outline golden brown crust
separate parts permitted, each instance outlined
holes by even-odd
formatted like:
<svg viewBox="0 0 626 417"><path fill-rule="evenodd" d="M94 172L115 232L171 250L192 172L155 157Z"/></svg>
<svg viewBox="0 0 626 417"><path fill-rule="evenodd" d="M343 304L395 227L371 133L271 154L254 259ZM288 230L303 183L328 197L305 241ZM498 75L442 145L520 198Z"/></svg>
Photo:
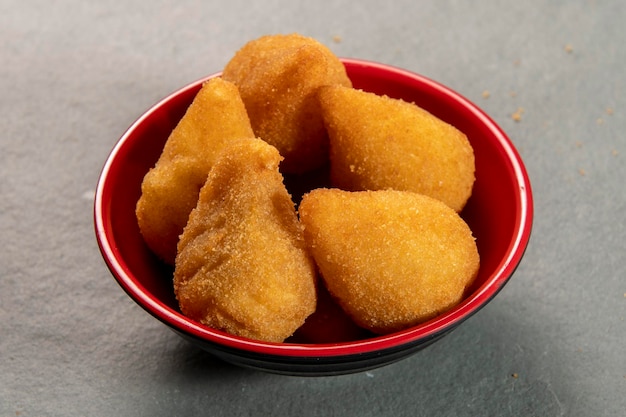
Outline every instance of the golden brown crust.
<svg viewBox="0 0 626 417"><path fill-rule="evenodd" d="M474 180L474 157L473 150L466 136L457 129L414 104L359 90L337 86L320 88L319 93L323 116L330 138L331 179L333 186L350 191L391 189L411 191L428 195L443 201L457 211L461 211L471 194Z"/></svg>
<svg viewBox="0 0 626 417"><path fill-rule="evenodd" d="M293 203L283 184L278 168L281 158L277 150L260 139L238 141L225 150L218 159L200 193L197 207L193 210L179 242L174 275L174 287L182 312L189 317L211 327L237 335L259 340L280 342L291 335L316 308L316 274L314 263L305 248L302 232Z"/></svg>
<svg viewBox="0 0 626 417"><path fill-rule="evenodd" d="M242 47L225 66L222 76L237 85L247 109L255 134L277 148L284 158L280 169L288 173L303 173L319 167L328 160L328 138L321 118L319 106L315 93L320 86L336 84L352 86L341 61L325 46L314 39L297 34L269 35L251 41Z"/></svg>
<svg viewBox="0 0 626 417"><path fill-rule="evenodd" d="M357 324L376 333L387 333L404 329L434 317L460 302L466 289L477 275L479 258L475 242L470 229L454 210L438 200L416 193L390 190L380 191L348 192L335 189L316 189L304 196L299 209L305 239L329 291Z"/></svg>
<svg viewBox="0 0 626 417"><path fill-rule="evenodd" d="M196 206L199 190L205 182L211 167L220 151L233 140L254 137L248 117L235 85L215 77L203 85L177 126L171 133L155 166L145 176L142 185L142 193L136 207L136 215L141 232L146 243L158 256L168 263L173 264L176 253L176 246L191 211Z"/></svg>

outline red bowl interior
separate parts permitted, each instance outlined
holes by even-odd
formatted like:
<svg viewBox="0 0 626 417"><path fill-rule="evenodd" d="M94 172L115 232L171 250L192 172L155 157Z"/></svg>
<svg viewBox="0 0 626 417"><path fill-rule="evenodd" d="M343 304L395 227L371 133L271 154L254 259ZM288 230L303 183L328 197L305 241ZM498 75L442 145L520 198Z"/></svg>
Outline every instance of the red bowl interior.
<svg viewBox="0 0 626 417"><path fill-rule="evenodd" d="M477 279L460 305L428 322L398 333L338 344L265 343L229 335L206 327L188 319L180 313L172 289L172 269L159 261L144 244L137 225L134 209L140 194L140 185L145 174L156 162L167 139L204 81L218 74L197 81L175 92L152 107L132 125L120 139L107 159L98 182L94 210L96 235L101 252L110 270L123 289L142 307L161 321L179 331L210 342L250 352L278 355L314 357L318 356L349 355L391 348L425 339L455 326L481 308L498 292L511 276L522 257L530 236L533 212L531 188L526 171L517 152L503 131L482 111L463 97L438 83L413 73L389 66L360 60L343 59L348 74L356 88L414 102L467 134L474 149L476 161L476 180L472 196L462 214L475 236L481 258L481 266Z"/></svg>

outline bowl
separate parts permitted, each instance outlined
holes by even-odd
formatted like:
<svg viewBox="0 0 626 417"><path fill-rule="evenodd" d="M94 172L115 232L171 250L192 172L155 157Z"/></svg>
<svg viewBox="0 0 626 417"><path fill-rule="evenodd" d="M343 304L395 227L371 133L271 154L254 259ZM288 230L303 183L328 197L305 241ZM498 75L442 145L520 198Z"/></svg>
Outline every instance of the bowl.
<svg viewBox="0 0 626 417"><path fill-rule="evenodd" d="M131 125L113 148L101 171L95 196L94 211L95 234L104 261L123 290L140 306L183 338L227 362L275 373L295 375L335 375L363 371L395 362L415 353L444 337L491 301L511 277L522 258L530 237L533 217L532 194L528 176L520 156L507 136L481 109L451 89L423 76L392 66L357 59L342 59L355 88L414 102L465 133L474 148L476 167L476 179L472 195L461 214L474 233L481 258L481 266L477 278L462 302L450 310L425 323L391 334L334 344L267 343L230 335L195 322L181 314L173 292L172 269L159 261L145 245L139 231L134 211L143 177L156 162L170 133L182 116L204 81L221 74L216 73L179 89L153 106Z"/></svg>

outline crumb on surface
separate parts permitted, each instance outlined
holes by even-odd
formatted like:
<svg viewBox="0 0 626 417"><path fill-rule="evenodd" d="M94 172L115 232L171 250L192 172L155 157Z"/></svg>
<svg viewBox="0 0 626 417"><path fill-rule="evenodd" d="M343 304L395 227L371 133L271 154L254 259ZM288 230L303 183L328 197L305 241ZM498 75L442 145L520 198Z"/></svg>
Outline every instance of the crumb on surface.
<svg viewBox="0 0 626 417"><path fill-rule="evenodd" d="M564 48L565 52L570 53L574 52L573 51L573 46L570 44L566 44Z"/></svg>
<svg viewBox="0 0 626 417"><path fill-rule="evenodd" d="M615 110L611 107L607 107L606 110L606 114L609 115L613 115L614 111Z"/></svg>
<svg viewBox="0 0 626 417"><path fill-rule="evenodd" d="M520 107L511 115L511 116L513 120L517 122L521 121L523 113L525 112L524 108Z"/></svg>
<svg viewBox="0 0 626 417"><path fill-rule="evenodd" d="M596 122L599 126L600 125L604 123L604 119L602 118L597 118Z"/></svg>
<svg viewBox="0 0 626 417"><path fill-rule="evenodd" d="M509 97L515 97L517 96L517 92L515 91L510 91L509 95L511 96Z"/></svg>
<svg viewBox="0 0 626 417"><path fill-rule="evenodd" d="M333 42L336 43L340 43L342 41L342 37L338 35L334 35L332 38Z"/></svg>
<svg viewBox="0 0 626 417"><path fill-rule="evenodd" d="M484 90L482 93L482 97L486 99L490 97L490 92L488 90Z"/></svg>
<svg viewBox="0 0 626 417"><path fill-rule="evenodd" d="M586 174L586 173L585 169L581 168L579 169L579 173L581 176L585 176Z"/></svg>
<svg viewBox="0 0 626 417"><path fill-rule="evenodd" d="M513 373L512 372L511 377L517 379L519 376L519 374L517 373Z"/></svg>
<svg viewBox="0 0 626 417"><path fill-rule="evenodd" d="M611 152L612 156L616 156L618 155L618 151L615 149L614 148ZM625 296L626 298L626 294L625 292Z"/></svg>

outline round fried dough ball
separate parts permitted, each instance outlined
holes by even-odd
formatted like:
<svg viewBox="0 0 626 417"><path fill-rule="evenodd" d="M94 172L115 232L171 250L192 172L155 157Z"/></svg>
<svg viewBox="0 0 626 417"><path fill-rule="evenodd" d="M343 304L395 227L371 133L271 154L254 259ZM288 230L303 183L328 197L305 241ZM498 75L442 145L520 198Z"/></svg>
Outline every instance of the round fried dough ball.
<svg viewBox="0 0 626 417"><path fill-rule="evenodd" d="M328 137L322 121L318 102L315 93L319 86L337 84L351 87L351 82L341 61L325 46L315 39L296 34L268 35L249 42L240 49L226 65L222 73L223 78L236 84L247 109L255 135L276 147L284 158L281 167L282 172L298 174L309 171L321 166L328 160Z"/></svg>
<svg viewBox="0 0 626 417"><path fill-rule="evenodd" d="M475 168L473 150L466 136L459 130L412 103L355 89L338 86L329 86L319 90L322 113L330 138L331 179L333 186L350 191L391 189L411 191L431 196L444 202L457 211L461 211L472 192Z"/></svg>
<svg viewBox="0 0 626 417"><path fill-rule="evenodd" d="M350 192L335 189L316 189L305 195L299 207L300 219L304 226L305 240L330 293L358 325L375 333L384 334L401 330L428 320L458 304L477 274L479 267L479 256L471 230L457 213L439 200L411 192L393 190Z"/></svg>

